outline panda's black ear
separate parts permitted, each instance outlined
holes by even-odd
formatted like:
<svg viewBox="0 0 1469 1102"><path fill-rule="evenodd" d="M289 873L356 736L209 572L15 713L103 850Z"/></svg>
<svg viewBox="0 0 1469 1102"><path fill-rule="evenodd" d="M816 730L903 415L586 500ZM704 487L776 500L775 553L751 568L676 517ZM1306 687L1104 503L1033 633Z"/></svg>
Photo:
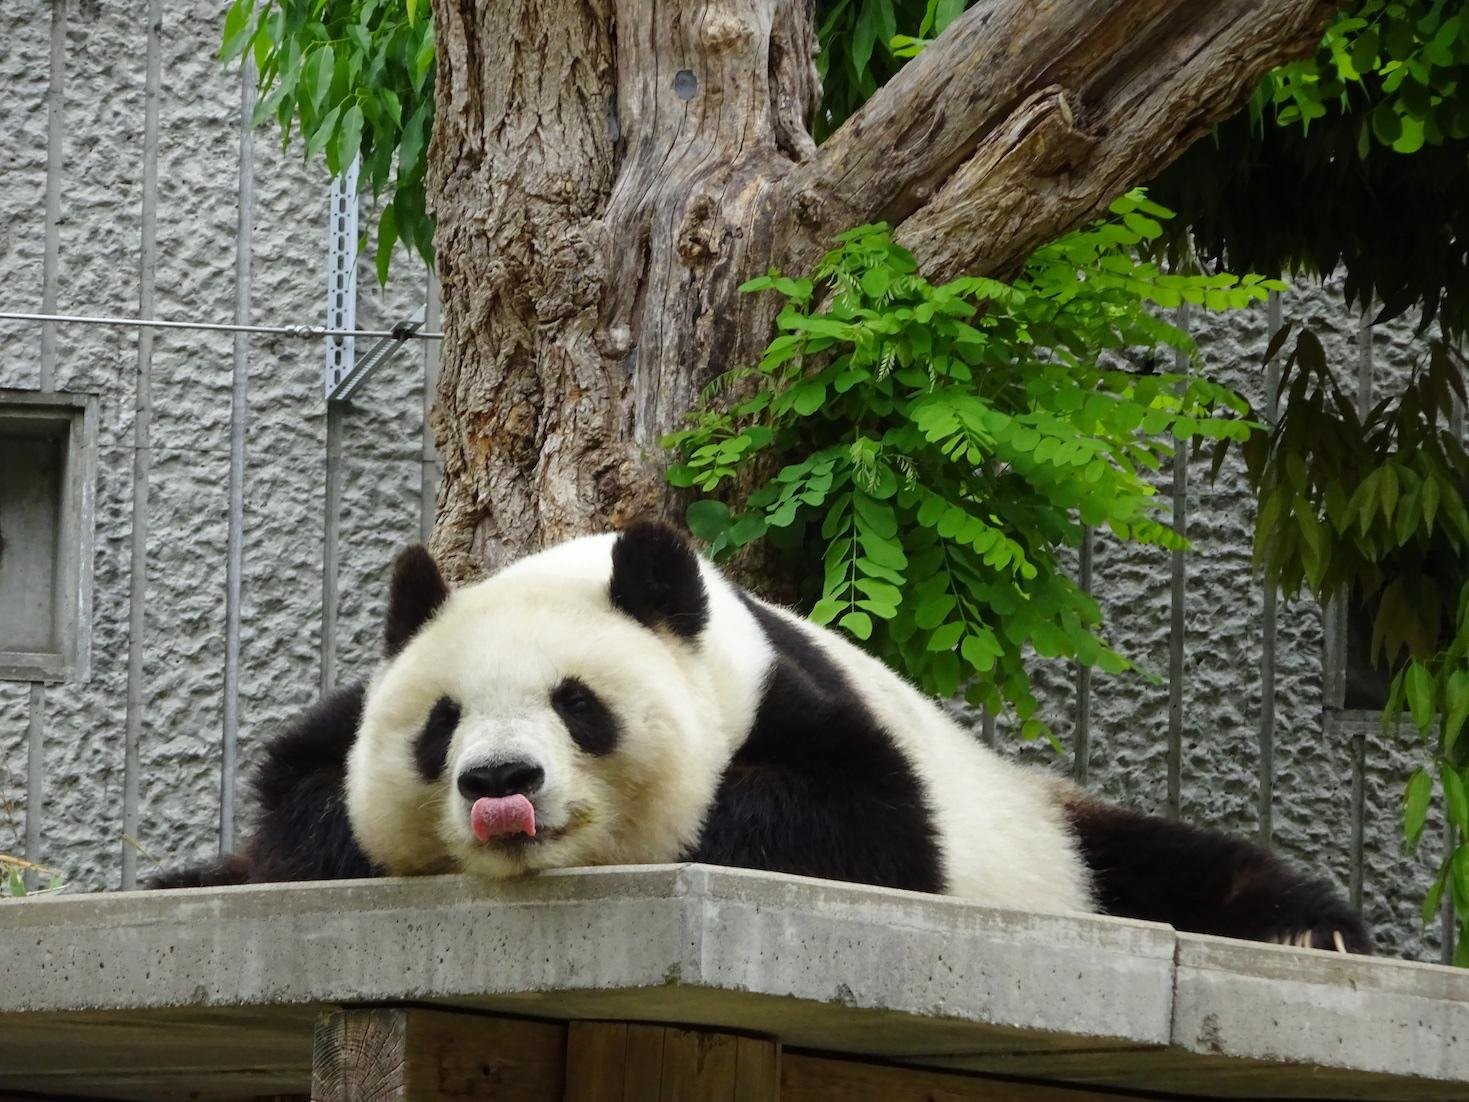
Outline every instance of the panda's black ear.
<svg viewBox="0 0 1469 1102"><path fill-rule="evenodd" d="M681 637L691 639L699 635L708 622L709 608L697 554L682 534L660 522L643 520L634 523L619 535L613 546L610 591L612 605L650 628L663 628Z"/></svg>
<svg viewBox="0 0 1469 1102"><path fill-rule="evenodd" d="M396 656L410 640L438 610L448 596L449 590L427 548L422 545L412 545L400 552L394 561L385 629L385 653L390 658Z"/></svg>

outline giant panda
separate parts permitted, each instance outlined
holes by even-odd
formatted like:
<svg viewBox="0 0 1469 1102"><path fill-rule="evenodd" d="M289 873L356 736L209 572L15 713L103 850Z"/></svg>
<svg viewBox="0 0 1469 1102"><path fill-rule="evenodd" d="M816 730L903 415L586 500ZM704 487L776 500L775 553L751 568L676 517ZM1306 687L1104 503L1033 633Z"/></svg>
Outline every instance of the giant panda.
<svg viewBox="0 0 1469 1102"><path fill-rule="evenodd" d="M738 588L669 526L641 521L619 534L579 538L525 558L483 581L450 592L426 549L410 547L394 563L385 636L387 659L367 687L353 686L324 701L273 744L256 779L259 825L242 854L162 878L157 886L457 871L501 878L572 866L697 861L950 895L991 906L1048 912L1097 912L1169 923L1182 930L1366 953L1371 940L1357 915L1324 883L1301 876L1266 850L1235 837L1102 804L1056 776L1002 759L896 673L843 638Z"/></svg>

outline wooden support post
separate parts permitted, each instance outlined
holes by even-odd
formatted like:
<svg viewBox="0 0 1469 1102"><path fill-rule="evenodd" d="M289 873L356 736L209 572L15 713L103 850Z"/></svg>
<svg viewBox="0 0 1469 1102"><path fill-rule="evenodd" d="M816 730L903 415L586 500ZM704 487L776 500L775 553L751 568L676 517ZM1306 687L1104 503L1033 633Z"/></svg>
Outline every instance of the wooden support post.
<svg viewBox="0 0 1469 1102"><path fill-rule="evenodd" d="M316 1024L312 1074L312 1102L443 1102L493 1098L505 1102L560 1102L563 1096L566 1028L561 1025L417 1008L344 1009L322 1015Z"/></svg>
<svg viewBox="0 0 1469 1102"><path fill-rule="evenodd" d="M775 1040L665 1026L618 1023L574 1022L568 1027L566 1063L566 1102L767 1102L779 1100L779 1044Z"/></svg>
<svg viewBox="0 0 1469 1102"><path fill-rule="evenodd" d="M840 1099L844 1102L1127 1102L1130 1098L1141 1102L1144 1096L981 1077L967 1074L871 1064L852 1060L792 1055L783 1060L780 1078L781 1102L822 1102L829 1099Z"/></svg>

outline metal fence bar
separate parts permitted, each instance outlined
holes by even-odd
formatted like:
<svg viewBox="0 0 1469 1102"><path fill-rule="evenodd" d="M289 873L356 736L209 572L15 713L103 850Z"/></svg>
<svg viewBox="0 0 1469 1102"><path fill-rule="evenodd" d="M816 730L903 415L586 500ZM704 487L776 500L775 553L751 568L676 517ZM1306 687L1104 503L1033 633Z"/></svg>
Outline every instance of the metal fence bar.
<svg viewBox="0 0 1469 1102"><path fill-rule="evenodd" d="M1088 783L1090 746L1090 713L1092 686L1092 668L1085 663L1078 663L1076 673L1076 694L1073 747L1073 778L1077 784L1084 786ZM1078 585L1089 596L1093 591L1093 546L1094 534L1092 528L1084 526L1079 554Z"/></svg>
<svg viewBox="0 0 1469 1102"><path fill-rule="evenodd" d="M326 406L326 458L323 545L323 561L320 671L322 695L332 692L336 682L336 638L338 611L339 544L342 452L342 421L345 403L328 399Z"/></svg>
<svg viewBox="0 0 1469 1102"><path fill-rule="evenodd" d="M1457 925L1455 921L1453 891L1445 891L1440 906L1440 928L1441 934L1440 959L1443 964L1449 965L1453 963L1457 938ZM1465 410L1463 405L1455 396L1453 403L1451 430L1460 443L1465 443ZM1455 824L1446 815L1444 826L1444 838L1445 854L1452 852L1457 842ZM1441 319L1440 330L1442 339L1447 340L1447 335L1443 333Z"/></svg>
<svg viewBox="0 0 1469 1102"><path fill-rule="evenodd" d="M435 403L439 370L439 344L431 342L425 345L420 467L420 539L426 543L430 537L436 516L436 501L438 482L438 461L431 421L431 414ZM424 325L426 329L438 331L441 323L440 285L431 266L427 273L426 299Z"/></svg>
<svg viewBox="0 0 1469 1102"><path fill-rule="evenodd" d="M59 279L59 236L61 179L64 168L64 104L66 13L65 0L52 0L47 108L48 147L46 175L42 301L44 310L55 310L58 299ZM32 863L42 863L45 796L46 688L43 681L30 683L26 745L26 783L25 858ZM42 328L38 387L43 393L56 390L57 335L54 323ZM28 869L24 878L29 887L35 887L36 873Z"/></svg>
<svg viewBox="0 0 1469 1102"><path fill-rule="evenodd" d="M1365 854L1366 735L1359 724L1353 724L1350 750L1351 772L1349 900L1353 908L1360 912L1363 906ZM1374 333L1369 314L1365 310L1358 326L1357 401L1359 415L1365 417L1373 405ZM1339 644L1342 698L1338 703L1344 706L1347 671L1348 636L1350 616L1349 607L1344 600L1338 603L1337 630L1340 634Z"/></svg>
<svg viewBox="0 0 1469 1102"><path fill-rule="evenodd" d="M1178 818L1181 813L1181 792L1186 576L1185 552L1176 549L1171 556L1170 599L1168 734L1167 755L1167 793L1166 812L1169 818ZM1173 529L1181 536L1186 535L1187 524L1188 452L1185 440L1176 442L1173 461L1172 512ZM1181 374L1188 370L1188 356L1180 350L1175 352L1174 370ZM1187 332L1189 325L1188 305L1178 307L1176 325Z"/></svg>
<svg viewBox="0 0 1469 1102"><path fill-rule="evenodd" d="M0 311L0 321L18 321L38 323L44 327L59 324L92 325L111 327L161 329L257 334L307 340L346 338L361 338L438 341L442 339L442 332L421 329L405 332L399 329L348 329L302 324L283 325L222 323L198 321L182 321L115 316L15 311Z"/></svg>
<svg viewBox="0 0 1469 1102"><path fill-rule="evenodd" d="M144 689L144 648L150 467L152 329L139 329L135 403L129 583L129 624L126 715L124 745L123 824L121 886L127 890L137 883L137 853L132 840L137 838L139 816L140 742ZM144 153L139 284L139 313L146 318L155 310L155 271L157 255L157 209L162 0L149 0L146 56Z"/></svg>
<svg viewBox="0 0 1469 1102"><path fill-rule="evenodd" d="M1278 632L1278 586L1268 583L1263 587L1261 655L1261 705L1258 744L1259 751L1257 808L1258 836L1262 845L1271 846L1273 835L1274 754L1276 727L1276 667ZM1273 427L1279 416L1278 390L1282 371L1278 353L1266 365L1264 406L1266 419ZM1281 293L1271 291L1267 304L1267 322L1268 338L1273 341L1283 326Z"/></svg>
<svg viewBox="0 0 1469 1102"><path fill-rule="evenodd" d="M59 236L61 191L64 171L64 97L66 58L65 47L67 28L66 0L52 0L47 117L48 142L45 193L45 231L42 304L43 312L55 312L59 297ZM55 324L43 325L41 336L40 390L54 391L57 356L57 330Z"/></svg>
<svg viewBox="0 0 1469 1102"><path fill-rule="evenodd" d="M232 370L226 578L225 657L222 715L219 834L219 849L222 855L233 849L239 716L241 586L243 573L245 448L248 420L249 339L244 332L234 335ZM241 65L238 194L235 281L235 323L248 324L251 311L252 241L254 206L254 162L252 117L255 100L255 73L252 59L247 56Z"/></svg>

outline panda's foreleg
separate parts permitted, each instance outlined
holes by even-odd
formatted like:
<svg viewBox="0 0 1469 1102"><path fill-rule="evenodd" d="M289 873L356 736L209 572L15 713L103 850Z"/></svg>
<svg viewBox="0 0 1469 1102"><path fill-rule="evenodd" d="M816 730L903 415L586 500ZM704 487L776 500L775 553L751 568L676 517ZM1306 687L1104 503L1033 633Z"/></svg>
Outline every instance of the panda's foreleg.
<svg viewBox="0 0 1469 1102"><path fill-rule="evenodd" d="M862 770L811 770L789 761L736 763L724 776L697 846L685 858L710 864L785 873L885 887L931 892L944 890L938 847L917 784L900 769L869 776Z"/></svg>
<svg viewBox="0 0 1469 1102"><path fill-rule="evenodd" d="M364 688L356 683L333 692L302 713L271 739L251 779L253 825L240 852L183 869L166 871L146 882L146 888L177 888L366 877L379 875L354 838L345 806L346 761L360 719Z"/></svg>
<svg viewBox="0 0 1469 1102"><path fill-rule="evenodd" d="M1259 845L1224 833L1134 812L1085 799L1067 800L1066 811L1093 879L1099 906L1107 914L1167 923L1180 930L1266 942L1370 954L1371 939L1361 919L1326 881L1305 876Z"/></svg>

